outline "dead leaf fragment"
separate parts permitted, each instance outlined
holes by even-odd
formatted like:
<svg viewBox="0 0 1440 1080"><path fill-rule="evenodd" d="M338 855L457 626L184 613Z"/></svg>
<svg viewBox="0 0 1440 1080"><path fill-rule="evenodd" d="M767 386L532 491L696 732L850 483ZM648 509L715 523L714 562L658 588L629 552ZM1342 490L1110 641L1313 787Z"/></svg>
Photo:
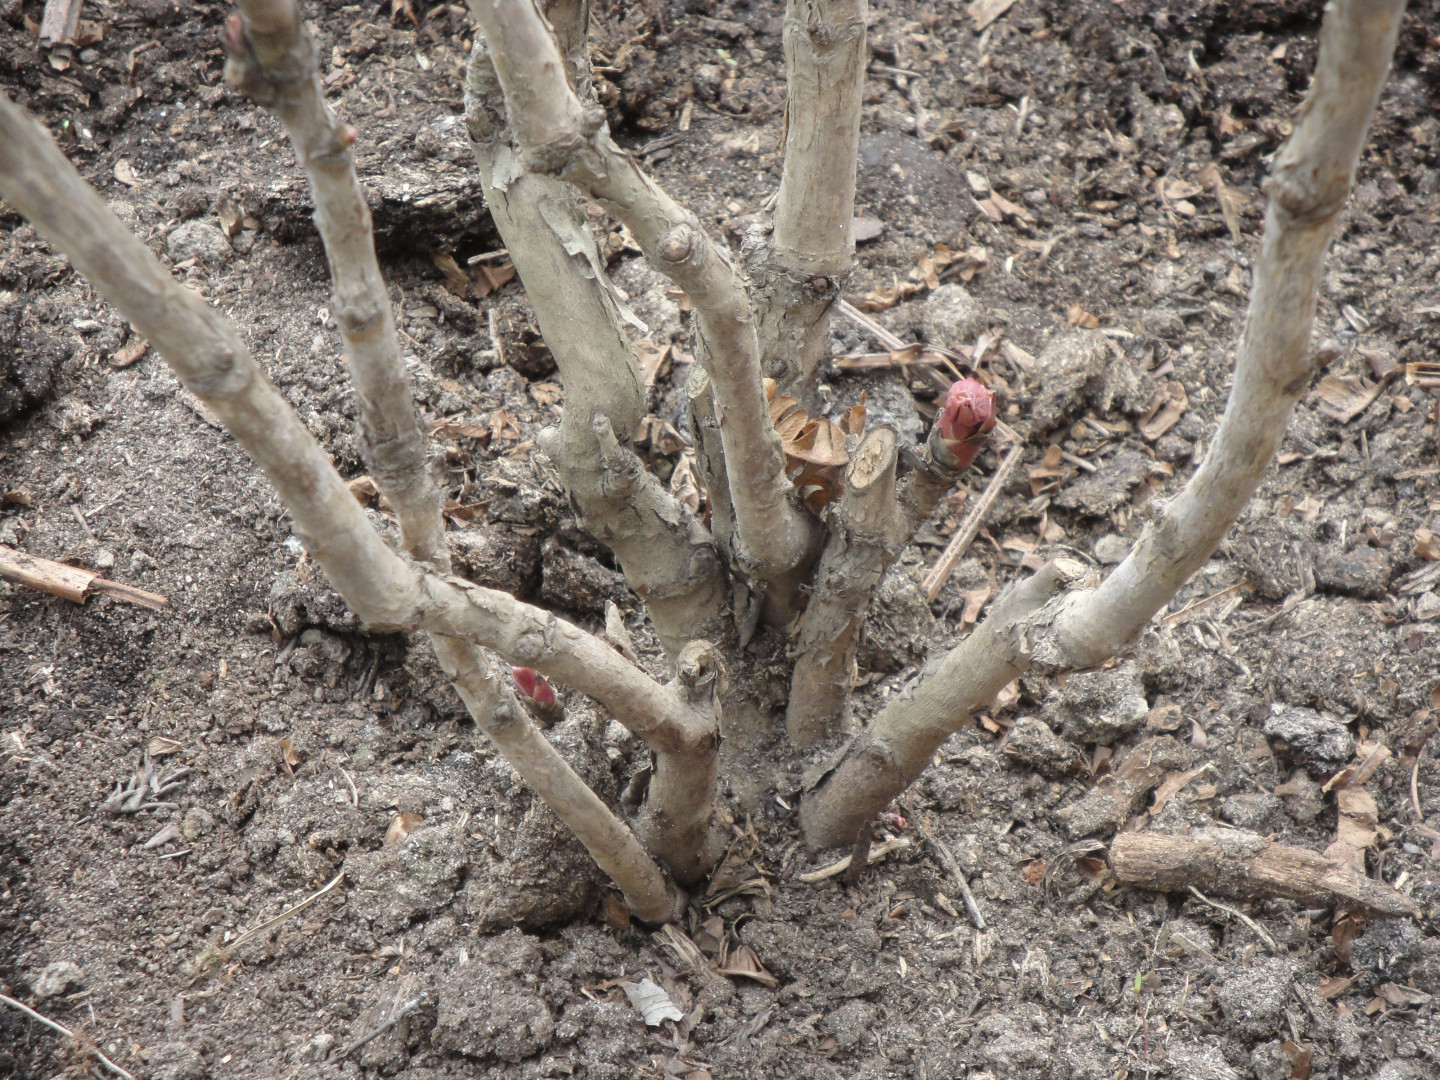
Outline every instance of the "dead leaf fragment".
<svg viewBox="0 0 1440 1080"><path fill-rule="evenodd" d="M1154 803L1149 812L1152 816L1158 815L1167 803L1177 795L1191 780L1212 768L1209 763L1183 772L1172 772L1167 774L1154 793Z"/></svg>
<svg viewBox="0 0 1440 1080"><path fill-rule="evenodd" d="M389 846L399 842L426 823L424 817L418 813L410 812L403 812L393 816L387 828L384 840L384 845Z"/></svg>
<svg viewBox="0 0 1440 1080"><path fill-rule="evenodd" d="M760 962L757 955L750 946L741 944L729 952L719 969L723 974L748 978L770 989L778 989L779 982Z"/></svg>
<svg viewBox="0 0 1440 1080"><path fill-rule="evenodd" d="M1087 311L1078 302L1072 304L1067 313L1067 322L1070 326L1082 329L1094 329L1100 327L1100 319L1095 315Z"/></svg>
<svg viewBox="0 0 1440 1080"><path fill-rule="evenodd" d="M1138 426L1141 435L1148 441L1155 441L1171 429L1189 409L1188 397L1183 384L1177 381L1167 381L1157 388L1149 410Z"/></svg>
<svg viewBox="0 0 1440 1080"><path fill-rule="evenodd" d="M1327 375L1321 379L1315 391L1318 398L1320 411L1341 423L1346 423L1358 416L1376 399L1384 386L1383 382L1372 382L1359 375L1343 376Z"/></svg>
<svg viewBox="0 0 1440 1080"><path fill-rule="evenodd" d="M444 276L446 290L463 300L469 298L471 291L471 278L451 254L439 251L432 253L431 260Z"/></svg>
<svg viewBox="0 0 1440 1080"><path fill-rule="evenodd" d="M973 0L969 7L969 12L972 22L974 32L978 34L989 26L1012 6L1015 0Z"/></svg>
<svg viewBox="0 0 1440 1080"><path fill-rule="evenodd" d="M636 982L622 982L620 986L630 1003L641 1016L647 1026L658 1026L667 1020L680 1021L684 1020L684 1014L676 1005L665 990L648 977Z"/></svg>
<svg viewBox="0 0 1440 1080"><path fill-rule="evenodd" d="M149 344L147 340L137 334L132 333L127 342L113 354L109 362L111 367L118 369L129 367L143 357L148 350Z"/></svg>

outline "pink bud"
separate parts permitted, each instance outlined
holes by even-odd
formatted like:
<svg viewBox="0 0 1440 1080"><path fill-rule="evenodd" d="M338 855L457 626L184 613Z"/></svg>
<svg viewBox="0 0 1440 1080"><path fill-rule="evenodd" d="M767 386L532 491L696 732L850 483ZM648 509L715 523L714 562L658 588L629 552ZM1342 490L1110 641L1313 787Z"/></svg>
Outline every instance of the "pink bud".
<svg viewBox="0 0 1440 1080"><path fill-rule="evenodd" d="M243 33L243 23L241 17L237 14L232 14L227 20L221 34L222 42L228 52L237 55L243 54L245 50L245 43Z"/></svg>
<svg viewBox="0 0 1440 1080"><path fill-rule="evenodd" d="M522 695L532 699L542 706L553 706L557 699L553 688L546 679L532 668L524 667L512 667L512 674Z"/></svg>
<svg viewBox="0 0 1440 1080"><path fill-rule="evenodd" d="M955 458L959 469L968 468L996 423L994 397L991 391L974 378L965 378L954 383L948 391L943 408L936 422L939 433L946 447Z"/></svg>

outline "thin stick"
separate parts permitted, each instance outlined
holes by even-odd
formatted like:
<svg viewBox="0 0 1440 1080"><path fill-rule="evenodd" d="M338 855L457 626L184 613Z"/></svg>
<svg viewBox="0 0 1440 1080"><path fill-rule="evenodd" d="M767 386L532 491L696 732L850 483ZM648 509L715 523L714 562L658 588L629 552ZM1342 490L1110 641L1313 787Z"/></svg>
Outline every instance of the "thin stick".
<svg viewBox="0 0 1440 1080"><path fill-rule="evenodd" d="M1215 600L1222 598L1247 587L1247 583L1243 581L1191 602L1181 609L1162 618L1160 623L1168 623L1178 620L1193 611Z"/></svg>
<svg viewBox="0 0 1440 1080"><path fill-rule="evenodd" d="M913 815L912 819L917 831L936 856L960 892L976 929L980 931L986 930L986 922L979 908L978 902L955 858L948 848L928 827L919 815Z"/></svg>
<svg viewBox="0 0 1440 1080"><path fill-rule="evenodd" d="M953 571L955 566L978 534L988 514L1023 456L1024 444L1017 440L996 471L987 487L924 581L927 602L933 602Z"/></svg>
<svg viewBox="0 0 1440 1080"><path fill-rule="evenodd" d="M349 1044L336 1054L326 1059L326 1064L338 1064L351 1054L396 1026L403 1019L418 1008L426 1000L423 992L399 1007L394 1014L372 1030Z"/></svg>
<svg viewBox="0 0 1440 1080"><path fill-rule="evenodd" d="M1418 771L1425 751L1426 743L1422 742L1416 752L1416 758L1412 770L1410 780L1410 792L1413 808L1418 822L1424 824L1425 819L1420 800L1418 789Z"/></svg>
<svg viewBox="0 0 1440 1080"><path fill-rule="evenodd" d="M1279 951L1278 947L1270 935L1251 918L1237 909L1210 899L1203 894L1195 886L1188 886L1188 891L1204 903L1212 907L1232 915L1239 919L1246 925L1260 938L1273 954L1278 955Z"/></svg>
<svg viewBox="0 0 1440 1080"><path fill-rule="evenodd" d="M0 994L0 1000L36 1020L65 1037L75 1040L76 1036L66 1027L44 1016L28 1006L5 994ZM109 1069L126 1080L135 1080L134 1075L112 1061L96 1048L92 1047L93 1054Z"/></svg>
<svg viewBox="0 0 1440 1080"><path fill-rule="evenodd" d="M844 873L850 866L852 860L850 854L816 871L798 875L798 880L807 884L813 884ZM892 852L910 847L911 843L907 838L901 837L888 840L870 848L866 865L873 865Z"/></svg>

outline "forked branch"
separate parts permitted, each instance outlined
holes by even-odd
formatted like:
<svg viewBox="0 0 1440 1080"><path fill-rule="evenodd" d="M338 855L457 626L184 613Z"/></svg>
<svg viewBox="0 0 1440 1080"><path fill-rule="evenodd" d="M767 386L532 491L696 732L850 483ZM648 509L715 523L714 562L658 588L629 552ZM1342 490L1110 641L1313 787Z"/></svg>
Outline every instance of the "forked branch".
<svg viewBox="0 0 1440 1080"><path fill-rule="evenodd" d="M1281 440L1292 409L1315 370L1311 337L1324 258L1338 215L1352 185L1364 137L1379 98L1398 30L1404 0L1333 0L1327 9L1315 78L1293 135L1276 158L1265 230L1246 327L1238 349L1234 385L1220 428L1196 474L1145 530L1127 559L1097 589L1073 592L1044 607L1016 603L1022 592L1042 597L1065 584L1051 567L1014 589L964 643L884 709L838 767L801 805L806 843L816 848L851 842L865 822L920 774L934 750L1012 677L1035 663L1053 670L1094 666L1129 644L1191 574L1203 564L1250 498ZM992 644L976 649L976 638Z"/></svg>
<svg viewBox="0 0 1440 1080"><path fill-rule="evenodd" d="M769 419L761 378L760 351L751 306L740 274L704 232L695 216L672 200L609 136L602 110L584 106L569 84L560 50L535 0L470 0L471 11L484 32L508 108L508 118L522 152L520 161L530 171L556 175L582 190L628 226L650 262L688 294L694 306L702 348L699 354L713 389L736 526L735 559L747 572L764 581L781 580L815 554L820 532L816 523L797 503L786 475L780 441Z"/></svg>
<svg viewBox="0 0 1440 1080"><path fill-rule="evenodd" d="M472 611L466 592L445 578L422 574L384 545L324 452L252 358L230 323L170 277L152 253L115 218L97 194L81 179L45 130L0 94L0 191L147 337L189 389L207 404L262 468L291 513L295 529L328 578L364 622L375 629L424 629L450 637L464 636L474 622L487 639L495 629ZM466 702L525 779L560 813L599 865L614 877L638 918L659 923L674 918L684 903L630 830L583 784L549 743L528 722L508 685L496 677L479 651L439 639L436 650ZM546 635L541 622L532 638L553 642L564 638ZM637 690L647 683L666 693L635 668Z"/></svg>

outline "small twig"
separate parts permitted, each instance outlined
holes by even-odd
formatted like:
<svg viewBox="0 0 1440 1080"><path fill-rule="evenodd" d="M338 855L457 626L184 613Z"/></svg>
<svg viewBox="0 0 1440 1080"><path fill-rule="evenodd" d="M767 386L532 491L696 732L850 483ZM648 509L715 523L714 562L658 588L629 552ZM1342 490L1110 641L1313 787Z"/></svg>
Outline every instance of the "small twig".
<svg viewBox="0 0 1440 1080"><path fill-rule="evenodd" d="M223 946L207 946L192 964L192 982L209 977L242 946L276 928L295 915L313 904L337 886L346 875L342 869L330 882L302 901L262 924L242 933L233 941Z"/></svg>
<svg viewBox="0 0 1440 1080"><path fill-rule="evenodd" d="M337 766L345 779L350 789L352 801L352 806L358 808L358 791L354 781L346 769Z"/></svg>
<svg viewBox="0 0 1440 1080"><path fill-rule="evenodd" d="M376 1038L394 1028L398 1023L421 1005L425 1000L426 996L423 992L399 1007L394 1014L372 1030L349 1044L336 1054L326 1059L325 1064L338 1064L355 1051L360 1049Z"/></svg>
<svg viewBox="0 0 1440 1080"><path fill-rule="evenodd" d="M912 821L921 837L931 849L960 892L966 907L977 930L984 931L987 927L977 901L957 861L947 847L928 827L918 815L912 815Z"/></svg>
<svg viewBox="0 0 1440 1080"><path fill-rule="evenodd" d="M813 872L798 875L798 880L807 884L813 884L844 873L851 865L851 856L847 855L836 862ZM888 840L870 848L867 865L873 865L881 859L892 852L910 847L912 843L906 838L902 837Z"/></svg>
<svg viewBox="0 0 1440 1080"><path fill-rule="evenodd" d="M1423 812L1418 790L1418 771L1425 751L1426 743L1422 741L1416 752L1416 756L1410 778L1410 792L1413 808L1417 821L1423 825L1425 821L1425 816Z"/></svg>
<svg viewBox="0 0 1440 1080"><path fill-rule="evenodd" d="M1237 909L1210 899L1192 885L1187 887L1191 893L1205 904L1234 916L1240 920L1251 929L1265 944L1273 954L1278 955L1280 950L1269 934L1252 919Z"/></svg>
<svg viewBox="0 0 1440 1080"><path fill-rule="evenodd" d="M1227 596L1235 592L1249 587L1247 582L1243 581L1191 602L1180 610L1170 614L1161 619L1161 623L1169 623L1177 620L1194 610L1213 601Z"/></svg>
<svg viewBox="0 0 1440 1080"><path fill-rule="evenodd" d="M21 1002L4 994L0 994L0 1000L40 1022L54 1031L72 1040L76 1040L74 1033L62 1025L48 1018ZM97 1048L91 1047L92 1051L100 1061L117 1075L129 1080L136 1080L132 1074L111 1060Z"/></svg>
<svg viewBox="0 0 1440 1080"><path fill-rule="evenodd" d="M859 831L850 858L850 864L841 879L846 886L852 886L856 884L869 864L869 855L873 837L873 822L867 821Z"/></svg>
<svg viewBox="0 0 1440 1080"><path fill-rule="evenodd" d="M898 351L906 349L910 345L861 311L842 299L838 305L839 312L867 332L889 350ZM950 371L955 380L965 377L954 364L956 360L968 364L964 357L952 350L928 343L923 352L935 354Z"/></svg>
<svg viewBox="0 0 1440 1080"><path fill-rule="evenodd" d="M989 484L924 581L927 603L934 600L948 579L958 561L978 534L988 514L1023 455L1024 443L1017 439L1006 457L997 469Z"/></svg>

